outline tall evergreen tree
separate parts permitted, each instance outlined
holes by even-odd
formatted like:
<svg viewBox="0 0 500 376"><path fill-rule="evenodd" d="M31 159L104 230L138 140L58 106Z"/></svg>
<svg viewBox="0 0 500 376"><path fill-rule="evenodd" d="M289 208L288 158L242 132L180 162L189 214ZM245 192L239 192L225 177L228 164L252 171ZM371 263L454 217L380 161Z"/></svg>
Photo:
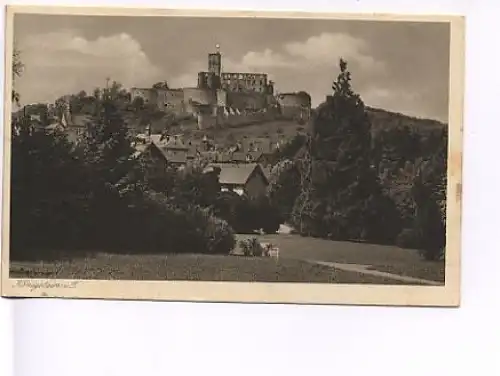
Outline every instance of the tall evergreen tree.
<svg viewBox="0 0 500 376"><path fill-rule="evenodd" d="M391 242L398 232L398 213L392 201L383 195L376 171L371 165L371 141L370 122L365 110L365 106L359 95L352 90L350 73L347 69L347 63L340 59L340 73L333 85L333 95L317 109L311 125L309 149L311 165L310 176L303 177L302 189L311 189L311 193L308 197L308 202L301 202L301 196L297 199L294 209L294 225L302 230L303 234L342 240L351 239L379 242ZM309 183L309 188L303 186ZM303 168L302 174L307 173Z"/></svg>
<svg viewBox="0 0 500 376"><path fill-rule="evenodd" d="M80 148L86 161L91 168L94 175L93 182L97 187L113 187L117 188L122 183L129 181L130 172L135 170L137 166L137 162L133 156L135 150L132 144L132 140L118 106L117 101L118 99L112 90L104 90L101 96L96 99L96 103L94 115L92 120L89 124L84 138Z"/></svg>
<svg viewBox="0 0 500 376"><path fill-rule="evenodd" d="M14 48L13 54L12 67L12 75L13 87L15 82L16 78L20 77L24 68L24 64L22 62L20 58L20 53L18 49ZM18 106L20 105L20 94L14 89L13 88L11 94L12 102Z"/></svg>
<svg viewBox="0 0 500 376"><path fill-rule="evenodd" d="M440 141L435 152L421 167L418 174L415 178L413 183L412 192L416 205L416 210L412 232L412 245L420 250L423 257L428 260L438 260L444 256L444 250L446 243L446 197L447 167L447 131L443 130L440 134L436 136Z"/></svg>
<svg viewBox="0 0 500 376"><path fill-rule="evenodd" d="M95 243L110 241L109 246L114 246L113 242L120 237L120 233L125 226L122 222L130 205L140 205L142 201L140 196L144 191L144 179L142 167L134 156L135 150L132 145L132 140L119 109L118 99L113 91L105 88L96 99L95 111L91 120L87 127L87 131L78 147L77 152L85 162L89 195L89 205L95 219L91 232L95 238Z"/></svg>
<svg viewBox="0 0 500 376"><path fill-rule="evenodd" d="M282 221L287 222L290 218L293 209L294 203L300 192L300 172L296 163L288 159L283 159L274 166L269 179L268 194L271 204L279 210Z"/></svg>

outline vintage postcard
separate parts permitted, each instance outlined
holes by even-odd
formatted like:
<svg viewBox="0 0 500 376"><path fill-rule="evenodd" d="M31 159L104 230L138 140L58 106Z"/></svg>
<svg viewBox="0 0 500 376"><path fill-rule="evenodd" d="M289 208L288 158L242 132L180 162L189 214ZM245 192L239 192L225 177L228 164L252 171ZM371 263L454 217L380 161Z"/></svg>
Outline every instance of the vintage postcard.
<svg viewBox="0 0 500 376"><path fill-rule="evenodd" d="M375 15L52 7L13 7L7 7L3 184L2 295L9 297L51 297L269 303L458 306L460 301L461 168L464 79L464 17L455 16Z"/></svg>

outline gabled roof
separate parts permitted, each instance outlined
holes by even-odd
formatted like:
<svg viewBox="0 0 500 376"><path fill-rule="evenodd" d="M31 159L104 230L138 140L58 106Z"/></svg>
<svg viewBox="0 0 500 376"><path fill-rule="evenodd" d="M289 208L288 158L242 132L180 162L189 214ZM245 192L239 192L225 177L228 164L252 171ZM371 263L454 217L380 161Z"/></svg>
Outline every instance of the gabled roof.
<svg viewBox="0 0 500 376"><path fill-rule="evenodd" d="M246 154L249 155L252 159L253 161L257 161L262 155L263 153L260 151L253 151Z"/></svg>
<svg viewBox="0 0 500 376"><path fill-rule="evenodd" d="M160 140L161 135L152 135L149 142L135 144L135 148L138 153L143 153L149 148L155 148L166 161L172 163L187 163L188 153L171 153L170 151L180 150L184 151L188 151L188 148L183 149L169 148L164 140Z"/></svg>
<svg viewBox="0 0 500 376"><path fill-rule="evenodd" d="M269 180L271 176L272 169L273 168L269 166L267 167L262 167L262 170L267 180Z"/></svg>
<svg viewBox="0 0 500 376"><path fill-rule="evenodd" d="M246 184L256 169L257 169L259 174L260 173L267 183L267 178L262 169L260 165L256 163L235 164L229 163L211 163L205 170L205 172L211 171L215 168L220 169L219 182L223 185L235 185L242 186Z"/></svg>
<svg viewBox="0 0 500 376"><path fill-rule="evenodd" d="M200 155L205 158L213 158L215 155L215 151L200 151Z"/></svg>
<svg viewBox="0 0 500 376"><path fill-rule="evenodd" d="M232 158L230 154L226 153L217 153L216 158L216 162L231 162L232 160Z"/></svg>
<svg viewBox="0 0 500 376"><path fill-rule="evenodd" d="M235 152L233 153L232 154L232 158L230 158L234 161L239 161L243 162L246 161L246 156L247 154L243 152Z"/></svg>
<svg viewBox="0 0 500 376"><path fill-rule="evenodd" d="M189 149L183 142L180 138L174 137L170 137L166 142L164 145L165 148L170 149L174 149L187 150Z"/></svg>
<svg viewBox="0 0 500 376"><path fill-rule="evenodd" d="M174 163L186 163L187 161L187 153L171 154L170 155L169 151L164 147L159 148L159 149L167 161L167 162Z"/></svg>
<svg viewBox="0 0 500 376"><path fill-rule="evenodd" d="M149 137L150 142L155 144L156 145L161 145L163 140L162 139L162 135L160 134L152 134L149 136L145 136L148 137Z"/></svg>

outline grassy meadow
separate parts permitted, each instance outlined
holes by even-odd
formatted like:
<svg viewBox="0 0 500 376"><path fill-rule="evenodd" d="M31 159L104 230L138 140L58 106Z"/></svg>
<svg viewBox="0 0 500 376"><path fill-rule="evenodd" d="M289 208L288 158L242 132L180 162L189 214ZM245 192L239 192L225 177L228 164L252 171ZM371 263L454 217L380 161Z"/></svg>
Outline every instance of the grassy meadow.
<svg viewBox="0 0 500 376"><path fill-rule="evenodd" d="M179 254L147 255L123 255L95 252L72 260L25 262L11 262L11 278L47 278L70 279L115 280L177 280L267 282L291 282L369 284L405 284L397 280L368 274L342 270L314 263L314 261L369 265L368 269L440 282L444 282L444 263L423 261L416 252L395 247L356 243L331 241L327 240L301 237L296 234L257 235L260 241L270 242L280 248L280 259L229 255L201 255ZM254 235L237 235L238 241Z"/></svg>

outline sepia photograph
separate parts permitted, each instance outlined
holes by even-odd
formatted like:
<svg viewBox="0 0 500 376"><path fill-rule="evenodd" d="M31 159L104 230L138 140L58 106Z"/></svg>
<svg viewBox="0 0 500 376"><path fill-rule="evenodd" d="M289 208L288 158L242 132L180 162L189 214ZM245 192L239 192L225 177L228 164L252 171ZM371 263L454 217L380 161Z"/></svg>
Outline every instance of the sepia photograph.
<svg viewBox="0 0 500 376"><path fill-rule="evenodd" d="M6 44L2 249L2 296L326 304L373 304L458 306L460 298L460 237L464 51L464 18L455 16L349 15L267 12L41 7L6 7Z"/></svg>

